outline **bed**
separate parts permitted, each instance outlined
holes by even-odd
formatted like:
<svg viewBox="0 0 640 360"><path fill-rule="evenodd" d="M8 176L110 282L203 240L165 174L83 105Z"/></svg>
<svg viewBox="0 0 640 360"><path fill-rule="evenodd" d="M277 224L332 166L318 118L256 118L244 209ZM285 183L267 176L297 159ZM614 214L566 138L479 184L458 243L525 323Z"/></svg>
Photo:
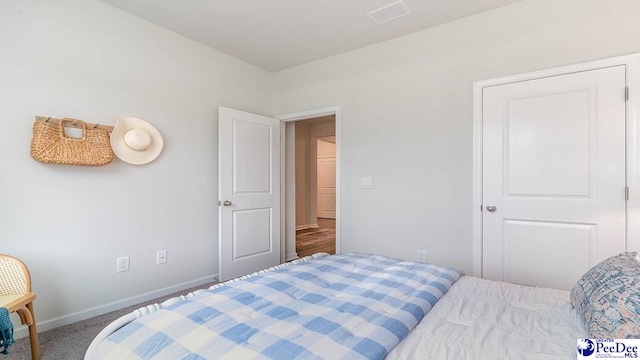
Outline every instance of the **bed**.
<svg viewBox="0 0 640 360"><path fill-rule="evenodd" d="M639 290L640 266L635 253L624 253L599 264L580 280L572 292L523 286L465 276L460 270L429 264L421 264L379 256L356 254L317 254L138 310L117 320L102 331L89 346L85 359L352 359L575 359L577 340L592 337L640 337L640 302L636 302ZM612 316L612 310L617 307L619 317Z"/></svg>

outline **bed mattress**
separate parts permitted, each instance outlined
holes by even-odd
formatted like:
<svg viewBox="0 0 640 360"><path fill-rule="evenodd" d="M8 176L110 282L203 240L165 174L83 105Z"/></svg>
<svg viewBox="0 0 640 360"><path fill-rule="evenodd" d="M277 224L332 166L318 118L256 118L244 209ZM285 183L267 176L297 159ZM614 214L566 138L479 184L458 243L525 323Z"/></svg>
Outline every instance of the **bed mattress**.
<svg viewBox="0 0 640 360"><path fill-rule="evenodd" d="M299 359L382 359L422 318L462 274L460 270L429 264L422 264L372 255L340 254L321 257L261 273L214 287L207 291L159 309L127 324L104 339L90 346L85 359Z"/></svg>
<svg viewBox="0 0 640 360"><path fill-rule="evenodd" d="M386 359L489 359L494 360L505 359L575 359L577 339L588 337L581 315L573 308L569 301L569 292L560 290L531 287L464 276L451 287L448 292L407 336L404 340L387 355Z"/></svg>

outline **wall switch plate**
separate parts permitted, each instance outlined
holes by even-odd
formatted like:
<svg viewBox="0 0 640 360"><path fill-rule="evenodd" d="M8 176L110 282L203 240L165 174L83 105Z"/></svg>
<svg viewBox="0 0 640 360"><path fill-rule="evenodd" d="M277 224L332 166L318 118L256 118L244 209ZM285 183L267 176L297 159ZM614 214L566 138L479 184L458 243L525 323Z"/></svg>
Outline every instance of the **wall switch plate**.
<svg viewBox="0 0 640 360"><path fill-rule="evenodd" d="M361 177L360 182L360 188L363 189L372 189L373 187L373 181L371 177Z"/></svg>
<svg viewBox="0 0 640 360"><path fill-rule="evenodd" d="M157 264L163 264L167 262L167 251L165 250L161 250L157 252Z"/></svg>
<svg viewBox="0 0 640 360"><path fill-rule="evenodd" d="M426 251L424 250L417 250L416 253L416 261L422 263L426 263Z"/></svg>
<svg viewBox="0 0 640 360"><path fill-rule="evenodd" d="M130 260L129 256L124 256L126 257L121 257L117 258L117 267L116 271L118 272L122 272L129 271L130 269Z"/></svg>

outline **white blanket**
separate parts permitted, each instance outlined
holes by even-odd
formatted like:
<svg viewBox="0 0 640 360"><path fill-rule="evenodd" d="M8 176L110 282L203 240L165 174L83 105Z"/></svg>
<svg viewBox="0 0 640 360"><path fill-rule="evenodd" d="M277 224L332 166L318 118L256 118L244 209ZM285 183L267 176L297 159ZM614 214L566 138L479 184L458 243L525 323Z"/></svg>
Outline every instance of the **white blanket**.
<svg viewBox="0 0 640 360"><path fill-rule="evenodd" d="M478 359L497 360L530 359L534 360L551 359L575 359L577 339L588 337L582 318L569 302L569 292L558 290L523 286L465 276L458 280L414 329L409 333L407 337L386 356L387 360L422 359Z"/></svg>

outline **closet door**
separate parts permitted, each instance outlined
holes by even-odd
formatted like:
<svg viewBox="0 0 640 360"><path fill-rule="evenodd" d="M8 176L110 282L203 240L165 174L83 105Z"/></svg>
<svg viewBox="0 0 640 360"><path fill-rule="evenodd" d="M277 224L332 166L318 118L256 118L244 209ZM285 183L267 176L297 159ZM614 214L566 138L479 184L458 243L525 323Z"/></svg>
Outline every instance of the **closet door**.
<svg viewBox="0 0 640 360"><path fill-rule="evenodd" d="M625 65L548 77L483 88L483 278L569 290L591 266L610 256L625 251Z"/></svg>

